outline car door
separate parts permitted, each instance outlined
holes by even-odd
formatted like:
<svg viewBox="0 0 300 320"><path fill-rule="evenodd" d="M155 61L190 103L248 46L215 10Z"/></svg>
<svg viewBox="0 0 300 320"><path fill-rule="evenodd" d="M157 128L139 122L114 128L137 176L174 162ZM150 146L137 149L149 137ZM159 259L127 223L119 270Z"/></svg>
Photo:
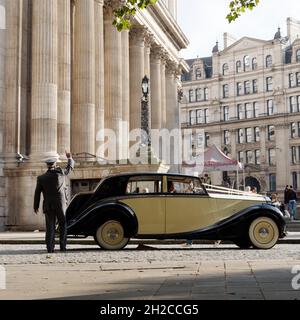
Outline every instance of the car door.
<svg viewBox="0 0 300 320"><path fill-rule="evenodd" d="M172 182L173 184L174 192L166 192L166 234L182 233L194 231L207 227L215 223L215 217L214 213L216 204L214 199L209 197L201 187L199 180L195 178L176 176L168 176L168 191ZM199 185L194 190L189 190L189 184L191 180Z"/></svg>
<svg viewBox="0 0 300 320"><path fill-rule="evenodd" d="M128 182L127 192L128 198L122 200L122 202L129 206L135 212L138 222L138 235L145 235L164 234L166 230L166 221L165 217L166 213L165 209L166 209L165 197L162 193L162 176L140 176L136 177L132 177Z"/></svg>

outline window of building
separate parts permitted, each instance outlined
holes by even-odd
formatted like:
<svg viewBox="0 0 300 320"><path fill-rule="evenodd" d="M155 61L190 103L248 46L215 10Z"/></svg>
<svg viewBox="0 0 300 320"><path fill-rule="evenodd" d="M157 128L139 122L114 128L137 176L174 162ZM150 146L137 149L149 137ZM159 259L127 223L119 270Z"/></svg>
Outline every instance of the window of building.
<svg viewBox="0 0 300 320"><path fill-rule="evenodd" d="M252 128L247 128L245 129L246 135L246 143L251 143L252 141Z"/></svg>
<svg viewBox="0 0 300 320"><path fill-rule="evenodd" d="M266 60L266 68L268 68L272 66L272 56L271 55L267 55Z"/></svg>
<svg viewBox="0 0 300 320"><path fill-rule="evenodd" d="M208 88L204 88L204 100L207 101L208 99Z"/></svg>
<svg viewBox="0 0 300 320"><path fill-rule="evenodd" d="M258 91L257 79L253 79L255 80L252 80L252 87L253 93L257 93Z"/></svg>
<svg viewBox="0 0 300 320"><path fill-rule="evenodd" d="M196 90L196 99L197 103L199 101L201 101L201 90L202 89L198 88Z"/></svg>
<svg viewBox="0 0 300 320"><path fill-rule="evenodd" d="M291 73L289 75L289 87L291 87L289 88L294 87L294 75L295 74Z"/></svg>
<svg viewBox="0 0 300 320"><path fill-rule="evenodd" d="M242 163L244 162L244 155L243 151L239 151L238 154L238 161Z"/></svg>
<svg viewBox="0 0 300 320"><path fill-rule="evenodd" d="M224 121L228 121L229 119L229 106L224 106L223 109L223 119Z"/></svg>
<svg viewBox="0 0 300 320"><path fill-rule="evenodd" d="M238 136L238 142L239 144L244 143L244 129L239 129L237 130Z"/></svg>
<svg viewBox="0 0 300 320"><path fill-rule="evenodd" d="M245 117L248 119L253 117L253 108L251 104L250 103L246 103L245 106Z"/></svg>
<svg viewBox="0 0 300 320"><path fill-rule="evenodd" d="M299 111L300 109L300 96L297 96L297 111Z"/></svg>
<svg viewBox="0 0 300 320"><path fill-rule="evenodd" d="M202 133L199 133L197 136L197 148L199 148L203 147L203 141L204 143L203 138L204 138Z"/></svg>
<svg viewBox="0 0 300 320"><path fill-rule="evenodd" d="M245 115L244 106L242 104L238 104L237 107L237 113L239 121L240 119L244 119Z"/></svg>
<svg viewBox="0 0 300 320"><path fill-rule="evenodd" d="M244 84L244 94L250 94L250 81L245 81Z"/></svg>
<svg viewBox="0 0 300 320"><path fill-rule="evenodd" d="M260 150L255 150L254 154L255 152L255 163L256 165L260 165Z"/></svg>
<svg viewBox="0 0 300 320"><path fill-rule="evenodd" d="M300 137L300 122L297 122L297 125L298 137Z"/></svg>
<svg viewBox="0 0 300 320"><path fill-rule="evenodd" d="M224 130L223 135L224 140L224 144L227 145L230 143L230 134L229 130Z"/></svg>
<svg viewBox="0 0 300 320"><path fill-rule="evenodd" d="M195 125L196 123L196 111L195 112L194 110L189 112L190 114L190 125Z"/></svg>
<svg viewBox="0 0 300 320"><path fill-rule="evenodd" d="M289 97L290 111L291 113L298 112L298 110L296 98L295 96L291 96L293 97Z"/></svg>
<svg viewBox="0 0 300 320"><path fill-rule="evenodd" d="M300 50L299 48L296 52L296 62L300 62Z"/></svg>
<svg viewBox="0 0 300 320"><path fill-rule="evenodd" d="M259 127L255 127L254 130L254 140L255 142L259 142L260 140L260 128Z"/></svg>
<svg viewBox="0 0 300 320"><path fill-rule="evenodd" d="M224 63L222 69L222 73L223 75L227 75L228 73L228 68L229 70L228 65L227 63Z"/></svg>
<svg viewBox="0 0 300 320"><path fill-rule="evenodd" d="M228 84L224 84L226 85L223 85L223 98L228 98L229 94L229 88Z"/></svg>
<svg viewBox="0 0 300 320"><path fill-rule="evenodd" d="M291 162L292 164L296 164L297 162L297 153L296 146L292 146L291 149Z"/></svg>
<svg viewBox="0 0 300 320"><path fill-rule="evenodd" d="M209 142L210 136L208 133L205 133L205 147L208 147L209 146Z"/></svg>
<svg viewBox="0 0 300 320"><path fill-rule="evenodd" d="M189 90L189 102L194 102L194 90L190 89L192 90Z"/></svg>
<svg viewBox="0 0 300 320"><path fill-rule="evenodd" d="M203 110L199 109L198 111L197 109L197 124L199 124L203 123Z"/></svg>
<svg viewBox="0 0 300 320"><path fill-rule="evenodd" d="M267 100L267 115L269 115L269 116L274 114L274 107L273 100L271 99L269 100Z"/></svg>
<svg viewBox="0 0 300 320"><path fill-rule="evenodd" d="M197 68L195 72L195 76L196 80L202 79L201 78L201 74L202 76L201 71L201 69L199 68Z"/></svg>
<svg viewBox="0 0 300 320"><path fill-rule="evenodd" d="M257 68L257 59L255 56L252 60L252 70L256 70Z"/></svg>
<svg viewBox="0 0 300 320"><path fill-rule="evenodd" d="M275 139L275 126L273 125L268 125L267 128L268 136L268 140L271 141Z"/></svg>
<svg viewBox="0 0 300 320"><path fill-rule="evenodd" d="M236 72L238 73L242 71L241 69L242 69L241 61L239 59L236 63Z"/></svg>
<svg viewBox="0 0 300 320"><path fill-rule="evenodd" d="M209 121L209 111L206 107L206 109L204 109L204 123L208 123Z"/></svg>
<svg viewBox="0 0 300 320"><path fill-rule="evenodd" d="M296 85L299 86L300 86L300 72L297 72L296 75Z"/></svg>
<svg viewBox="0 0 300 320"><path fill-rule="evenodd" d="M290 123L290 136L291 138L295 138L296 136L296 124L297 123L294 122Z"/></svg>
<svg viewBox="0 0 300 320"><path fill-rule="evenodd" d="M246 163L250 164L253 163L253 152L251 150L247 150L249 151L246 151Z"/></svg>
<svg viewBox="0 0 300 320"><path fill-rule="evenodd" d="M250 58L247 54L245 57L244 55L243 61L244 67L244 71L247 71L249 69L250 65Z"/></svg>
<svg viewBox="0 0 300 320"><path fill-rule="evenodd" d="M276 165L276 152L275 148L271 148L268 150L268 154L269 164L271 166Z"/></svg>
<svg viewBox="0 0 300 320"><path fill-rule="evenodd" d="M254 117L258 117L259 115L259 106L258 102L254 102L253 105Z"/></svg>
<svg viewBox="0 0 300 320"><path fill-rule="evenodd" d="M272 91L273 89L273 82L272 77L267 77L266 80L266 90L268 91Z"/></svg>
<svg viewBox="0 0 300 320"><path fill-rule="evenodd" d="M274 174L269 174L269 191L271 192L275 192L276 190L276 175Z"/></svg>
<svg viewBox="0 0 300 320"><path fill-rule="evenodd" d="M241 95L242 91L242 84L243 83L239 82L237 84L237 94L238 96Z"/></svg>
<svg viewBox="0 0 300 320"><path fill-rule="evenodd" d="M297 172L292 172L292 184L294 189L297 190L298 188L298 183L297 174L298 176Z"/></svg>

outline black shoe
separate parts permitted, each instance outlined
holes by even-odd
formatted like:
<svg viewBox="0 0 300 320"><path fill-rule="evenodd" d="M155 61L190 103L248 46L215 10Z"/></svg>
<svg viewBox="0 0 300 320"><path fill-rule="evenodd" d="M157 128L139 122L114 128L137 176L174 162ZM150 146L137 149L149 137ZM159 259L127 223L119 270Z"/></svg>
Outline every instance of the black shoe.
<svg viewBox="0 0 300 320"><path fill-rule="evenodd" d="M62 252L66 252L68 250L65 248L60 248L61 253Z"/></svg>
<svg viewBox="0 0 300 320"><path fill-rule="evenodd" d="M47 250L49 254L50 253L54 253L54 250Z"/></svg>

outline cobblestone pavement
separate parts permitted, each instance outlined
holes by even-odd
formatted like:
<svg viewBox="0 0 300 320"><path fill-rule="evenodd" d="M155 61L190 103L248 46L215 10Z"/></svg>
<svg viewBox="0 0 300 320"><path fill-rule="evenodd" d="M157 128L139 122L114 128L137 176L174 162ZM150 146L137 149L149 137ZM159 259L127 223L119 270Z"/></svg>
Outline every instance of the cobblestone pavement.
<svg viewBox="0 0 300 320"><path fill-rule="evenodd" d="M6 268L6 290L0 290L0 299L42 299L46 298L63 299L95 299L99 300L114 299L156 299L193 299L197 300L208 299L296 299L300 299L300 245L290 245L286 244L278 245L270 250L241 250L232 245L221 245L216 246L212 245L194 245L190 247L184 247L180 245L158 245L138 247L134 244L124 250L111 252L99 250L96 246L87 246L71 245L66 253L46 254L43 245L0 245L0 263Z"/></svg>
<svg viewBox="0 0 300 320"><path fill-rule="evenodd" d="M246 261L255 260L300 260L300 244L283 244L277 245L270 250L243 250L238 248L234 245L224 245L193 245L190 247L184 247L181 245L158 245L146 246L128 245L125 249L118 251L108 251L100 250L98 246L94 245L70 245L66 253L61 253L58 251L53 254L48 255L45 250L45 246L41 245L0 245L0 264L36 264L77 263L107 263L144 262L179 261L186 261L197 262L205 260L211 261L218 260L242 260Z"/></svg>

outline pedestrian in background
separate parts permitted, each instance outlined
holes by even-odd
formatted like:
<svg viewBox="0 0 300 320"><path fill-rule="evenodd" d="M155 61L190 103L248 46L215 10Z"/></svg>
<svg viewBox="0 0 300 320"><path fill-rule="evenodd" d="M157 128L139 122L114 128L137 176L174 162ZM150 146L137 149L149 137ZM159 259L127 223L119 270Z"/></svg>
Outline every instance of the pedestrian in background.
<svg viewBox="0 0 300 320"><path fill-rule="evenodd" d="M287 192L287 198L289 211L291 219L291 221L294 221L296 216L297 204L297 197L296 193L293 188L294 187L290 185L290 186Z"/></svg>
<svg viewBox="0 0 300 320"><path fill-rule="evenodd" d="M46 223L46 244L48 253L53 253L55 245L55 229L56 219L58 220L60 237L60 251L66 251L66 240L67 236L66 229L66 222L65 213L67 202L65 183L65 176L69 174L74 167L74 162L71 153L66 152L66 156L68 160L67 165L65 169L56 166L57 158L52 158L44 160L48 169L46 173L37 177L37 183L34 198L34 212L38 214L40 202L40 195L43 194L44 201L43 204L43 211L45 215Z"/></svg>

